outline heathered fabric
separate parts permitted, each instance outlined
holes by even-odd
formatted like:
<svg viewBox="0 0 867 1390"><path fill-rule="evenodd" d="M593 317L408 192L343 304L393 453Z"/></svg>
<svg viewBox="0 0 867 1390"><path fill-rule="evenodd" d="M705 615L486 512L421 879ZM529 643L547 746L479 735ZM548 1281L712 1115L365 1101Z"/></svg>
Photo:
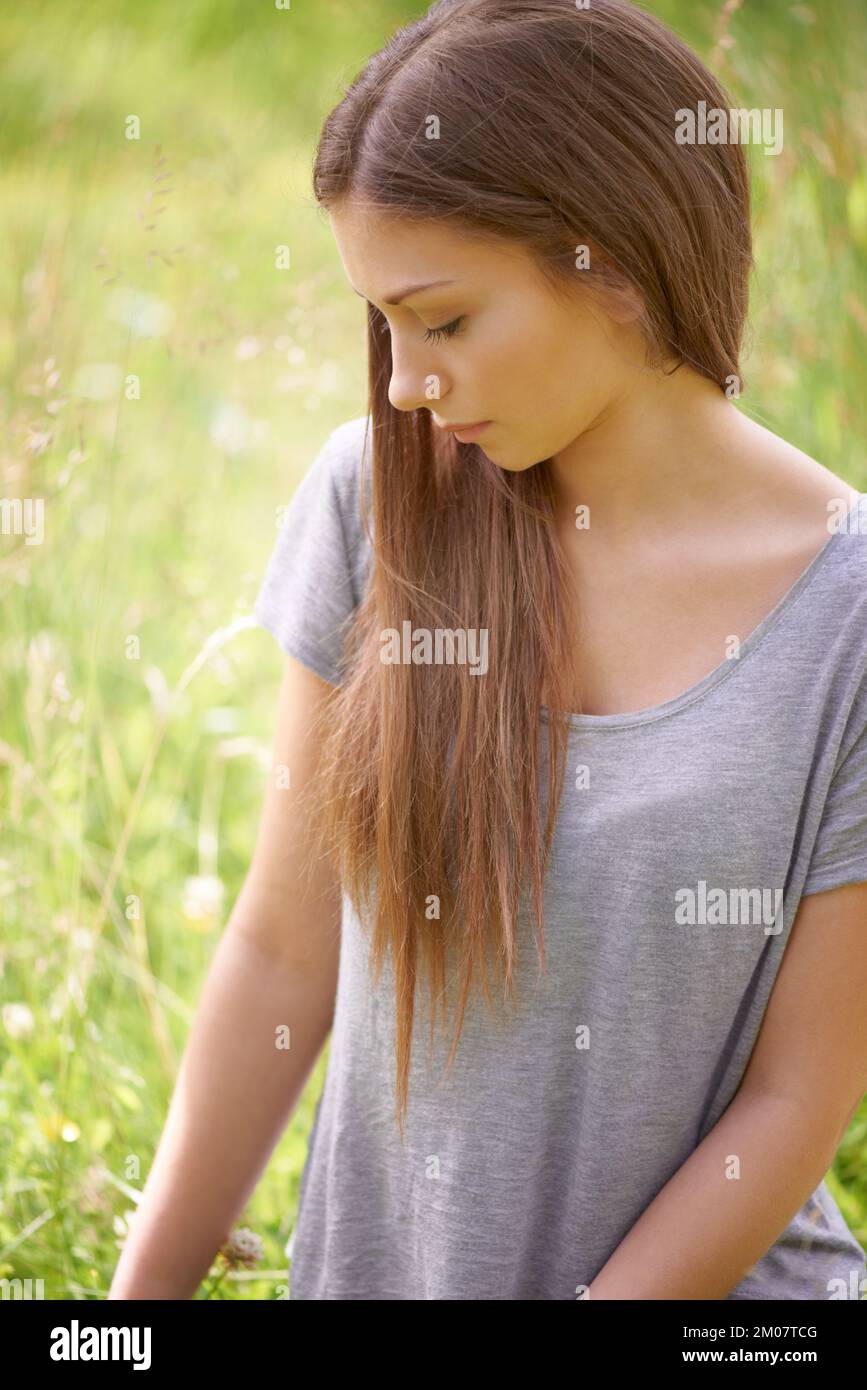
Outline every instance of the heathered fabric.
<svg viewBox="0 0 867 1390"><path fill-rule="evenodd" d="M539 973L532 920L523 914L517 1011L494 1015L473 995L451 1075L442 1081L454 1015L428 1058L424 993L417 1004L405 1149L393 1125L394 1010L390 961L376 989L368 978L366 938L345 894L337 998L327 1075L311 1133L292 1245L291 1299L574 1299L728 1107L746 1070L801 896L867 879L867 495L862 494L846 521L732 658L678 697L634 713L572 717L569 764L544 898L547 975ZM358 509L364 416L335 430L296 489L253 611L283 648L332 684L341 683L341 628L363 593L371 556ZM726 1297L753 1300L854 1298L867 1274L864 1254L823 1181L772 1247ZM767 915L701 912L713 889L730 906L737 889L763 890ZM695 892L696 920L684 921L679 892ZM540 726L544 770L547 721Z"/></svg>

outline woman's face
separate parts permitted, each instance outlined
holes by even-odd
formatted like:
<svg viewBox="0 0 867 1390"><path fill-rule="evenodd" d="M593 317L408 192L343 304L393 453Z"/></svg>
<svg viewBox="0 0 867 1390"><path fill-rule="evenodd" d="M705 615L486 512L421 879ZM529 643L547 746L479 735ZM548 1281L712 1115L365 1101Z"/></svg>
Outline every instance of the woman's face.
<svg viewBox="0 0 867 1390"><path fill-rule="evenodd" d="M635 322L635 306L615 318L580 284L581 270L575 269L576 293L565 302L554 295L529 254L517 244L482 240L439 223L404 221L390 214L346 203L329 216L349 284L381 312L390 328L393 371L388 395L395 409L410 411L428 407L438 425L490 422L473 441L501 468L518 472L560 452L603 418L634 385L644 360L644 341ZM408 293L413 286L444 282Z"/></svg>

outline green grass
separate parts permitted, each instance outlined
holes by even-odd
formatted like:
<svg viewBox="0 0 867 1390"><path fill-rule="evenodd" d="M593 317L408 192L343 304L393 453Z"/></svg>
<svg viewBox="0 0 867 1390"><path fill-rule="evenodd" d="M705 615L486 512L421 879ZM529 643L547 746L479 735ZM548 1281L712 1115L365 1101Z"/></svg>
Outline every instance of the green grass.
<svg viewBox="0 0 867 1390"><path fill-rule="evenodd" d="M5 250L0 262L0 406L3 428L2 495L45 499L45 543L0 537L3 697L0 712L0 998L30 1008L33 1032L0 1029L0 1276L43 1279L46 1299L104 1297L117 1260L122 1218L147 1174L198 995L218 937L249 865L266 773L282 657L271 636L245 625L275 534L276 516L330 428L365 409L364 321L308 182L318 124L364 57L424 6L378 0L293 0L290 12L244 3L93 0L83 7L21 2L0 23L0 174ZM716 49L715 68L739 104L785 108L786 150L775 160L754 151L757 258L745 409L861 488L867 484L864 352L867 327L867 170L864 165L867 26L859 0L826 6L749 0L729 21L730 47ZM280 1298L308 1130L328 1058L325 1053L242 1218L265 1242L264 1272L222 1281L217 1297ZM856 1235L867 1245L867 1116L861 1109L838 1155L830 1185ZM665 0L649 5L709 59L719 38L720 4ZM201 919L185 910L187 882L199 874L220 881L223 899ZM275 269L276 246L291 247L291 270ZM130 115L139 119L140 139L124 137ZM197 664L206 641L224 635Z"/></svg>

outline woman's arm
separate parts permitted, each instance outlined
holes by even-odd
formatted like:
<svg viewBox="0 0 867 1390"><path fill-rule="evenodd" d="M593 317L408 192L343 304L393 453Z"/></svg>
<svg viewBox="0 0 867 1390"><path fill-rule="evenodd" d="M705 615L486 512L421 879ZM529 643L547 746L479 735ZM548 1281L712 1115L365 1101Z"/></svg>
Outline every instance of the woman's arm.
<svg viewBox="0 0 867 1390"><path fill-rule="evenodd" d="M308 818L300 807L300 795L317 774L319 738L311 733L313 719L333 689L289 657L281 690L274 758L290 775L270 778L252 865L214 956L199 1003L160 1143L108 1295L113 1299L187 1299L193 1295L251 1193L304 1088L332 1024L338 971L340 934L340 892L334 875L324 863L311 870Z"/></svg>
<svg viewBox="0 0 867 1390"><path fill-rule="evenodd" d="M251 1193L298 1100L328 1033L333 1013L336 977L331 957L307 971L287 968L245 931L229 925L219 943L203 991L158 1149L107 1297L114 1299L190 1299ZM289 1026L290 1047L277 1050L278 1028Z"/></svg>
<svg viewBox="0 0 867 1390"><path fill-rule="evenodd" d="M589 1286L589 1299L706 1300L724 1298L770 1248L821 1181L833 1161L839 1137L791 1100L739 1092L717 1124L656 1196Z"/></svg>
<svg viewBox="0 0 867 1390"><path fill-rule="evenodd" d="M723 1299L773 1245L831 1167L836 1152L867 1085L867 883L848 885L803 899L771 995L763 1024L741 1087L720 1120L649 1205L589 1286L589 1299Z"/></svg>

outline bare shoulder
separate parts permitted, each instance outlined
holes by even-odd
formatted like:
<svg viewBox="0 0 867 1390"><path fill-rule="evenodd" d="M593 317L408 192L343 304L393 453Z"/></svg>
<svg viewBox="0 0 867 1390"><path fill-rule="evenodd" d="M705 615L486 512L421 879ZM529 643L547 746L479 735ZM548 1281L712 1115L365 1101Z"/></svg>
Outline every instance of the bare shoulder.
<svg viewBox="0 0 867 1390"><path fill-rule="evenodd" d="M762 509L768 521L772 521L781 541L796 552L801 546L807 551L831 533L833 520L852 507L860 495L858 488L839 476L819 461L757 422L743 416L744 426L740 432L741 447L749 450L751 476L765 499Z"/></svg>

